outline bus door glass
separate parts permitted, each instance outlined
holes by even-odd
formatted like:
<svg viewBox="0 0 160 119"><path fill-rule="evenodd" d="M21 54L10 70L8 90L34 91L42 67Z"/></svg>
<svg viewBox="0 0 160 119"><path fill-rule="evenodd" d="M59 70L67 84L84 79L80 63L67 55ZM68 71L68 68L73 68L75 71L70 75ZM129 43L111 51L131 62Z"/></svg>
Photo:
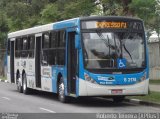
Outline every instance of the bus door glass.
<svg viewBox="0 0 160 119"><path fill-rule="evenodd" d="M36 83L36 87L41 88L41 52L42 38L42 34L36 34L36 40L35 55L35 75Z"/></svg>
<svg viewBox="0 0 160 119"><path fill-rule="evenodd" d="M77 58L77 49L75 47L75 40L76 32L74 31L70 31L72 32L68 32L68 36L67 51L67 75L68 89L69 93L75 94L76 92L76 75L78 63Z"/></svg>
<svg viewBox="0 0 160 119"><path fill-rule="evenodd" d="M15 83L14 76L14 42L16 41L12 40L10 42L10 73L11 79L11 83Z"/></svg>

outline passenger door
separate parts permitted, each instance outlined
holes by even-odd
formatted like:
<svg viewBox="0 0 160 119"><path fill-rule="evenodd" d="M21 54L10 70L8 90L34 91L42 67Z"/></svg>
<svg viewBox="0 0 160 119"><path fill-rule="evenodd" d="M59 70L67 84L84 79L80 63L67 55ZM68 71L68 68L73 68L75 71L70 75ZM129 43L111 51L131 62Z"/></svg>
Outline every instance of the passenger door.
<svg viewBox="0 0 160 119"><path fill-rule="evenodd" d="M68 88L68 92L71 94L76 94L76 81L77 69L78 63L77 58L78 60L77 55L78 57L77 49L75 47L75 38L76 32L74 31L70 31L69 33L68 31L68 36L67 51L67 78L68 86L67 84Z"/></svg>
<svg viewBox="0 0 160 119"><path fill-rule="evenodd" d="M36 42L35 49L35 73L36 87L41 88L41 55L42 41L42 34L40 33L41 34L36 34L35 37L35 44Z"/></svg>
<svg viewBox="0 0 160 119"><path fill-rule="evenodd" d="M14 39L10 41L10 74L11 78L10 76L11 82L11 83L15 83L14 72L14 57L15 43L15 39Z"/></svg>

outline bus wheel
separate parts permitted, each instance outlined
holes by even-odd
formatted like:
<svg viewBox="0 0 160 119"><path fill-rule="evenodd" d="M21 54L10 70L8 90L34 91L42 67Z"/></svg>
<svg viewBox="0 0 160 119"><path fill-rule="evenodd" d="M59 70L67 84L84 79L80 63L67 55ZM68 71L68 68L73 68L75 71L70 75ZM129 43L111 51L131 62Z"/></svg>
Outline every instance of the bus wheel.
<svg viewBox="0 0 160 119"><path fill-rule="evenodd" d="M23 93L23 89L20 81L18 81L17 86L17 88L18 92ZM19 78L19 80L20 80L20 79Z"/></svg>
<svg viewBox="0 0 160 119"><path fill-rule="evenodd" d="M65 95L65 87L64 82L62 77L61 77L59 82L58 85L58 98L61 102L66 103L68 101L68 97L66 96Z"/></svg>
<svg viewBox="0 0 160 119"><path fill-rule="evenodd" d="M29 93L29 89L27 87L27 78L25 72L22 77L22 81L23 85L22 88L23 86L23 92L24 94L28 94Z"/></svg>
<svg viewBox="0 0 160 119"><path fill-rule="evenodd" d="M23 93L23 89L21 83L20 75L18 73L17 75L17 88L18 92Z"/></svg>
<svg viewBox="0 0 160 119"><path fill-rule="evenodd" d="M125 97L126 96L116 96L118 97L113 97L113 102L118 103L120 103L124 101Z"/></svg>

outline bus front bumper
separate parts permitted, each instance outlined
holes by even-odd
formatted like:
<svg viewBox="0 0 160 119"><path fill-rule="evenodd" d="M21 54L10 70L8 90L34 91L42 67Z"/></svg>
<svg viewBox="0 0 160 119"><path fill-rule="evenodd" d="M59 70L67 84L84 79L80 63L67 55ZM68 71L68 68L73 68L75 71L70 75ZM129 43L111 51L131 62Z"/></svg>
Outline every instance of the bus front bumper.
<svg viewBox="0 0 160 119"><path fill-rule="evenodd" d="M141 82L131 85L104 85L94 84L84 80L80 79L79 80L79 89L78 96L111 96L122 95L126 96L133 95L146 95L148 94L149 80L150 79L147 79ZM118 94L113 93L113 90L122 90L122 92L120 93L116 93Z"/></svg>

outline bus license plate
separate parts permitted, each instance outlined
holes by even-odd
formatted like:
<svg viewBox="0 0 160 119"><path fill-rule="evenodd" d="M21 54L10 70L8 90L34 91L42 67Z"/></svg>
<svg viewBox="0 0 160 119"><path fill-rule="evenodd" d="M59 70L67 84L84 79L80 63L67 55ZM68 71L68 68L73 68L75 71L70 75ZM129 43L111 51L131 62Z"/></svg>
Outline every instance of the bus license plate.
<svg viewBox="0 0 160 119"><path fill-rule="evenodd" d="M112 89L111 92L113 94L122 94L122 89Z"/></svg>

